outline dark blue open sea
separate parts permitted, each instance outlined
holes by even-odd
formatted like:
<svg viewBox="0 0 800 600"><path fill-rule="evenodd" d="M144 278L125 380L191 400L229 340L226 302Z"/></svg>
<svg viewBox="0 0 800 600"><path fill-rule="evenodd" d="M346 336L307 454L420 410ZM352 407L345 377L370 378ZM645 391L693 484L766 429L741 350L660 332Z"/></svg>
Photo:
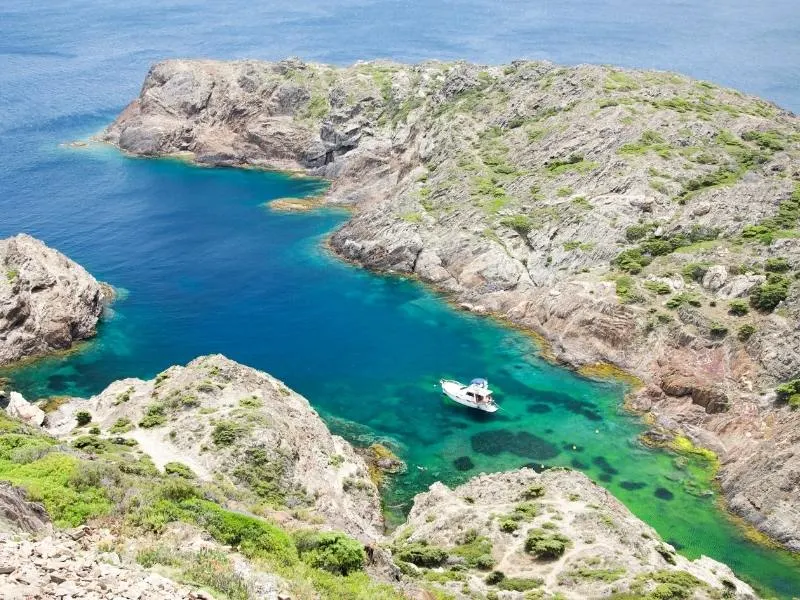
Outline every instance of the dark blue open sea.
<svg viewBox="0 0 800 600"><path fill-rule="evenodd" d="M381 56L408 62L432 58L498 63L522 57L568 63L591 62L676 70L763 96L791 109L800 108L800 4L795 0L706 2L663 0L657 2L587 1L308 1L251 3L141 0L135 3L52 0L48 2L4 2L0 10L0 238L23 230L59 249L125 292L95 339L70 356L45 360L10 373L14 385L30 399L55 394L91 395L121 376L151 377L165 367L216 351L273 374L308 397L335 430L358 444L381 440L395 448L411 467L386 493L387 512L396 520L412 497L438 478L454 484L480 472L530 465L562 465L581 469L610 490L688 556L708 555L723 561L768 595L784 598L800 593L800 565L796 557L753 544L719 509L707 467L638 445L641 422L621 411L622 384L591 382L541 360L529 338L488 321L454 312L443 301L413 282L371 275L329 257L320 242L347 217L337 212L285 216L268 212L261 204L276 197L317 194L324 183L277 174L193 168L174 161L128 159L108 147L67 148L60 145L99 132L137 92L150 63L169 56L278 59L288 55L340 64ZM434 385L442 375L463 379L478 375L490 378L506 410L489 419L443 402ZM468 455L474 467L458 471L454 461Z"/></svg>

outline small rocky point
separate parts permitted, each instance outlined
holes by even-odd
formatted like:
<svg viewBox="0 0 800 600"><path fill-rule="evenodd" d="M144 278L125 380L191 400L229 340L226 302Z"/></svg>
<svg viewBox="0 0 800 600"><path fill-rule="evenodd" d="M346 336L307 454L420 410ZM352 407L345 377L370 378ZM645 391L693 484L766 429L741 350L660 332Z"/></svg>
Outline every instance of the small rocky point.
<svg viewBox="0 0 800 600"><path fill-rule="evenodd" d="M674 73L586 65L563 67L546 62L518 61L499 66L434 62L411 65L371 61L342 68L290 59L278 62L169 60L153 65L138 96L100 137L125 151L142 156L185 155L202 164L288 169L331 179L325 202L352 205L353 217L330 238L330 247L342 257L378 271L411 274L452 296L460 306L481 314L497 314L544 337L554 358L579 368L609 363L637 376L643 383L630 405L652 413L660 431L679 431L721 455L723 488L730 507L790 549L800 550L800 487L797 482L800 414L775 397L775 386L800 378L800 228L800 121L795 115L759 98Z"/></svg>
<svg viewBox="0 0 800 600"><path fill-rule="evenodd" d="M44 355L70 348L75 342L89 338L95 334L96 326L105 306L114 296L110 286L98 282L82 267L40 241L28 235L21 234L0 241L0 366L5 366L25 358Z"/></svg>

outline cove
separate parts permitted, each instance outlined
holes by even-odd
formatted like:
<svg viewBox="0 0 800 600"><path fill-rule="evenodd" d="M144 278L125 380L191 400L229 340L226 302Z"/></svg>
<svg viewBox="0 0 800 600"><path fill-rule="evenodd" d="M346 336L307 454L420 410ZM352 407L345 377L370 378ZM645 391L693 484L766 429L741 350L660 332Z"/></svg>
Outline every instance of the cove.
<svg viewBox="0 0 800 600"><path fill-rule="evenodd" d="M16 193L25 206L0 223L0 237L24 230L67 253L98 277L128 291L93 341L69 355L39 361L3 374L29 399L62 394L88 396L124 376L149 378L170 365L184 363L199 355L218 352L277 376L309 399L336 432L359 444L381 441L394 448L410 467L385 493L386 510L394 517L406 511L413 496L438 479L452 486L477 474L528 465L538 469L561 465L582 470L611 492L689 558L705 554L726 563L765 594L788 598L800 588L800 563L794 556L753 543L719 510L708 467L698 460L647 449L636 441L644 425L620 407L625 390L621 383L591 381L540 359L531 338L485 319L455 312L441 299L413 281L374 275L329 257L321 241L347 217L343 213L275 214L262 207L264 202L278 197L315 195L324 188L322 182L274 173L196 168L175 161L128 159L105 147L81 150L51 149L36 158L30 172L46 170L49 177L25 177L21 164L14 175ZM467 378L485 375L490 381L504 410L492 416L469 411L444 401L436 385L440 377Z"/></svg>

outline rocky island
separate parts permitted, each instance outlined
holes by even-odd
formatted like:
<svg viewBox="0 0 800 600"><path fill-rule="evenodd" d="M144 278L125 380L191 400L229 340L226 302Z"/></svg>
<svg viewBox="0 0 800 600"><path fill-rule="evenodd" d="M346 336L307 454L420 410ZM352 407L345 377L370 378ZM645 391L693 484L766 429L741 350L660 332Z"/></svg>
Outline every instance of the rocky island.
<svg viewBox="0 0 800 600"><path fill-rule="evenodd" d="M37 407L43 414L42 427L0 413L0 472L8 484L0 484L0 587L7 598L248 599L421 599L642 598L751 599L757 596L724 565L705 557L689 562L609 494L580 473L558 469L539 474L529 469L478 477L453 491L438 483L417 497L407 521L390 536L384 535L374 468L359 450L330 433L308 402L275 378L217 355L165 370L151 381L119 380L91 399L49 399Z"/></svg>
<svg viewBox="0 0 800 600"><path fill-rule="evenodd" d="M290 169L332 180L324 202L353 206L352 218L329 239L335 253L372 269L413 275L445 292L465 309L500 316L543 337L553 358L591 373L607 363L635 375L643 384L628 403L653 415L656 440L678 430L721 457L720 481L730 508L789 549L800 550L800 491L795 473L800 467L800 413L791 410L800 403L800 229L800 119L770 103L711 83L671 73L519 61L502 66L431 62L415 65L375 62L341 68L292 60L273 63L169 60L152 67L138 96L100 137L129 153L145 156L183 155L200 164Z"/></svg>
<svg viewBox="0 0 800 600"><path fill-rule="evenodd" d="M31 236L22 234L0 241L0 318L0 367L23 359L68 349L76 342L93 336L104 307L113 297L112 288L95 280L84 268Z"/></svg>

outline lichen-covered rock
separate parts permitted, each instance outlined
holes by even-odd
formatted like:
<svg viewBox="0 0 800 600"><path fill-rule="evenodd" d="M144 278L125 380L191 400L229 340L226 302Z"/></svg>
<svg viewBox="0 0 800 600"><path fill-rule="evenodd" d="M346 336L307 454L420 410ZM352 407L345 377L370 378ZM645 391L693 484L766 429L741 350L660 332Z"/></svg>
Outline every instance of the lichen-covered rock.
<svg viewBox="0 0 800 600"><path fill-rule="evenodd" d="M608 597L613 592L643 597L666 581L679 586L687 598L704 599L723 597L745 600L758 598L750 587L736 578L728 567L706 557L691 561L679 555L613 496L578 472L553 469L539 474L527 468L518 471L479 476L452 490L437 482L428 492L418 495L405 525L394 533L393 547L396 560L406 560L430 573L426 578L440 583L457 598L483 597L492 590L502 598L524 598L524 590L535 590L571 600Z"/></svg>
<svg viewBox="0 0 800 600"><path fill-rule="evenodd" d="M378 490L369 476L368 466L347 441L331 433L307 400L270 375L239 364L219 355L197 358L184 367L171 367L150 381L128 379L115 382L100 394L88 400L75 399L48 415L48 430L55 435L65 437L81 434L75 431L77 411L89 411L93 423L106 433L124 435L136 440L160 469L171 463L181 463L200 479L209 480L220 478L249 491L253 500L276 508L305 509L318 514L328 526L348 533L368 543L378 538L383 530Z"/></svg>
<svg viewBox="0 0 800 600"><path fill-rule="evenodd" d="M21 234L14 237L0 240L0 367L25 358L67 349L75 342L93 336L97 322L105 305L111 298L110 287L100 284L83 268L60 253L28 235Z"/></svg>

